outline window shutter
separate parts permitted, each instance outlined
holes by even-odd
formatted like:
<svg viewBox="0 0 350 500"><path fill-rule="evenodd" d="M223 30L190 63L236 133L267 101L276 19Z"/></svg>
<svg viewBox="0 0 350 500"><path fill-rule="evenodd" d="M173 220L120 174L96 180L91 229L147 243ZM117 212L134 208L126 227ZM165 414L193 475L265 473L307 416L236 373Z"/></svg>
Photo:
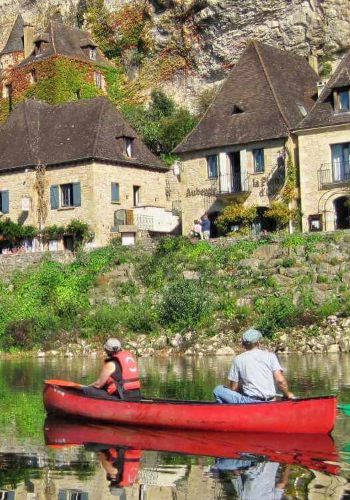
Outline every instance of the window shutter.
<svg viewBox="0 0 350 500"><path fill-rule="evenodd" d="M119 184L120 183L116 183L112 182L111 185L111 201L114 202L118 202L120 201Z"/></svg>
<svg viewBox="0 0 350 500"><path fill-rule="evenodd" d="M1 209L2 213L9 213L9 191L7 190L1 192L1 198L2 204Z"/></svg>
<svg viewBox="0 0 350 500"><path fill-rule="evenodd" d="M78 183L73 183L73 205L76 207L81 206L81 191L80 182L76 182Z"/></svg>
<svg viewBox="0 0 350 500"><path fill-rule="evenodd" d="M52 185L50 188L50 199L51 209L58 209L59 207L59 186L57 185Z"/></svg>

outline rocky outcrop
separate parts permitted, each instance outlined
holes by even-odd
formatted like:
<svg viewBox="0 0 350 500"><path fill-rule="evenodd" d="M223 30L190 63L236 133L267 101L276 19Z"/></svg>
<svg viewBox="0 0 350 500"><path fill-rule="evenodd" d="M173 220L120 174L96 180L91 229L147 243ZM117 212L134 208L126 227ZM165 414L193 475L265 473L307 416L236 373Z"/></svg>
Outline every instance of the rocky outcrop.
<svg viewBox="0 0 350 500"><path fill-rule="evenodd" d="M233 0L149 0L154 50L160 53L171 45L178 44L181 57L189 58L186 71L178 71L170 81L165 82L163 87L182 102L195 102L195 96L201 93L206 86L211 86L222 80L243 51L249 39L254 39L306 56L312 53L319 56L334 56L337 60L350 45L350 5L348 0L247 0L240 2ZM20 11L26 19L41 25L52 15L61 15L64 21L72 24L76 23L77 12L83 12L87 1L77 0L0 0L0 46L5 43L11 23ZM113 9L113 2L106 0L106 5ZM131 0L120 0L118 4L124 4Z"/></svg>

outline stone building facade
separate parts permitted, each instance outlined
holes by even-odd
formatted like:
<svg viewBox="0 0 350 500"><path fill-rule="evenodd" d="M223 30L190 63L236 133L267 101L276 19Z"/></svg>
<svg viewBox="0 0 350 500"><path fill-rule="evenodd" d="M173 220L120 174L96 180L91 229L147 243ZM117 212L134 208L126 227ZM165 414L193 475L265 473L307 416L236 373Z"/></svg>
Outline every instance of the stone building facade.
<svg viewBox="0 0 350 500"><path fill-rule="evenodd" d="M163 232L170 231L177 221L167 209L168 203L166 196L166 167L146 147L112 104L106 98L96 98L54 107L38 101L27 101L18 105L7 120L0 134L0 210L3 216L17 222L33 225L41 230L51 225L66 226L73 218L88 223L93 235L92 247L106 245L112 236L116 236L127 226L132 233L137 233L147 217L148 226L144 229L152 230L154 211L164 217L170 216L170 222ZM50 248L54 250L69 246L69 235L65 235L61 241L51 242Z"/></svg>
<svg viewBox="0 0 350 500"><path fill-rule="evenodd" d="M300 164L300 179L301 201L303 231L317 231L322 230L331 231L337 229L350 229L350 221L349 191L350 183L350 52L348 52L343 59L328 82L324 85L316 104L309 114L301 123L296 132L298 137Z"/></svg>
<svg viewBox="0 0 350 500"><path fill-rule="evenodd" d="M232 203L242 203L246 206L256 205L258 209L258 218L255 225L257 231L264 229L272 229L271 224L264 216L265 211L273 201L278 200L286 179L287 154L291 157L293 163L297 165L296 140L293 129L313 106L315 89L318 76L304 58L252 41L217 94L213 102L197 127L175 150L182 160L178 178L180 184L184 234L188 234L195 220L200 218L206 212L213 221L224 207Z"/></svg>

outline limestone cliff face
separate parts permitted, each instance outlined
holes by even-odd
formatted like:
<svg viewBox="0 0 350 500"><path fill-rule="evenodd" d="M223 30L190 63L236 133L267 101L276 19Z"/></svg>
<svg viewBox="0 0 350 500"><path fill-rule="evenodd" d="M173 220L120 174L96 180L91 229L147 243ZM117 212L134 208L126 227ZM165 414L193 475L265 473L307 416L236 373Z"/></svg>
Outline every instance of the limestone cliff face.
<svg viewBox="0 0 350 500"><path fill-rule="evenodd" d="M304 55L315 54L319 56L332 55L339 59L345 49L350 48L350 0L149 0L155 51L161 51L169 42L175 40L177 44L182 38L187 44L187 55L190 59L189 71L176 73L172 80L163 84L170 92L190 102L197 93L206 86L222 80L241 53L249 39L254 38L269 44ZM83 9L87 2L83 0L0 0L0 46L4 44L11 24L17 14L21 12L26 20L42 24L50 16L59 12L65 21L74 24L77 10ZM105 0L110 9L116 5L113 0ZM117 4L124 4L135 0L116 0Z"/></svg>

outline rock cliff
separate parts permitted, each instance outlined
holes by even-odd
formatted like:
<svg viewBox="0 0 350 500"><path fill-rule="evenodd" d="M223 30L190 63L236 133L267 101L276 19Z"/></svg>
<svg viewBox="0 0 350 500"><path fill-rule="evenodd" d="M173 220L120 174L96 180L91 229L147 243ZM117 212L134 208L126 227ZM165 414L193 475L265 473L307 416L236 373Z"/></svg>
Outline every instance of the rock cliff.
<svg viewBox="0 0 350 500"><path fill-rule="evenodd" d="M147 4L152 26L153 48L161 53L169 43L184 47L189 63L187 68L176 71L164 85L174 96L189 101L204 88L222 80L241 53L249 39L254 38L269 44L307 56L312 53L322 60L337 60L350 45L350 0L155 0L143 0ZM4 44L10 27L16 15L21 12L27 20L41 24L49 17L59 12L65 21L71 24L75 24L77 11L83 12L89 0L0 0L0 46ZM135 0L106 0L107 7L112 10Z"/></svg>

